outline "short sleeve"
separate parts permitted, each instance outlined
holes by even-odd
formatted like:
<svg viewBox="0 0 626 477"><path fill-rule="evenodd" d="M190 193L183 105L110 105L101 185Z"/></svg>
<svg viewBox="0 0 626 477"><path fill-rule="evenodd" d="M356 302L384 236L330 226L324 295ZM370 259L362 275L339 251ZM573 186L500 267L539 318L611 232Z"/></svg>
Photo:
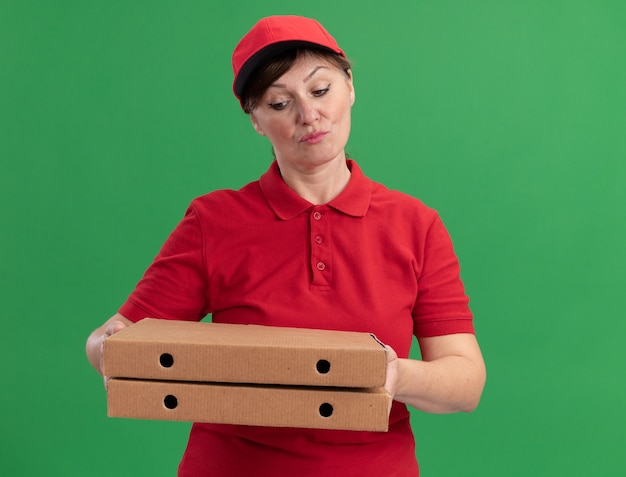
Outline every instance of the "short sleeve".
<svg viewBox="0 0 626 477"><path fill-rule="evenodd" d="M207 292L205 266L203 258L203 236L198 215L192 204L181 221L170 235L134 290L120 309L120 313L132 321L138 321L146 317L177 320L198 321L208 313Z"/></svg>
<svg viewBox="0 0 626 477"><path fill-rule="evenodd" d="M464 286L460 276L460 266L449 234L438 214L431 224L425 237L423 252L422 266L418 276L418 294L413 312L414 322L414 334L418 337L427 337L458 333L474 333L473 316L469 306L469 299L465 292Z"/></svg>

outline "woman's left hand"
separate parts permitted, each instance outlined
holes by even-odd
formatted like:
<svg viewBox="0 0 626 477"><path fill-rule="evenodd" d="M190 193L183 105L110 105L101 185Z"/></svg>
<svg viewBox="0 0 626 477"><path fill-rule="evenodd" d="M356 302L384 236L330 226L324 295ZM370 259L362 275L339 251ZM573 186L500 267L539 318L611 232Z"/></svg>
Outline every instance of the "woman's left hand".
<svg viewBox="0 0 626 477"><path fill-rule="evenodd" d="M385 345L385 349L387 356L387 360L386 379L384 387L393 399L396 393L398 381L398 368L399 360L397 354L393 348L389 345Z"/></svg>

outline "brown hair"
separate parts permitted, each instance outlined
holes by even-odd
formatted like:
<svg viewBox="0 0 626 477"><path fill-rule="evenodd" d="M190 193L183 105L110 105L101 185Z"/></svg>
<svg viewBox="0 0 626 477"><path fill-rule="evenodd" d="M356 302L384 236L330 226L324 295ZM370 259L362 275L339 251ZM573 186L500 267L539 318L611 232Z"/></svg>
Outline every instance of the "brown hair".
<svg viewBox="0 0 626 477"><path fill-rule="evenodd" d="M292 49L275 56L254 71L245 85L242 94L241 101L244 110L248 115L252 112L267 89L277 80L291 68L297 59L306 55L310 55L324 59L345 73L350 76L351 65L350 61L338 54L320 49L310 48L299 48Z"/></svg>

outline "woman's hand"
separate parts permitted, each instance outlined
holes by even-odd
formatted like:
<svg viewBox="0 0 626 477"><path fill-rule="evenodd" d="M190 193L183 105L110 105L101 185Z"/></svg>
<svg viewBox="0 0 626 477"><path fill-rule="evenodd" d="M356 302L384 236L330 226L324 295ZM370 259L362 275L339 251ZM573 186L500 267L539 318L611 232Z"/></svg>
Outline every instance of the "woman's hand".
<svg viewBox="0 0 626 477"><path fill-rule="evenodd" d="M395 397L398 381L398 367L399 359L394 349L390 345L385 345L385 349L387 356L387 360L386 381L384 387L393 399Z"/></svg>
<svg viewBox="0 0 626 477"><path fill-rule="evenodd" d="M91 364L98 373L103 375L105 388L109 379L103 373L103 352L104 340L114 334L129 326L133 323L122 315L118 313L105 322L104 324L92 332L87 341L86 348L86 353Z"/></svg>

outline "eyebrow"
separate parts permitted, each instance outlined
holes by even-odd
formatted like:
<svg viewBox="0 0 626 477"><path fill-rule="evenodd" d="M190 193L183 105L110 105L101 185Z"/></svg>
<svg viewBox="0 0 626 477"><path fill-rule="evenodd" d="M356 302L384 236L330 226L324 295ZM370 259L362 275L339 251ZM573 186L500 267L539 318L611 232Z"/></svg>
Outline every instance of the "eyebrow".
<svg viewBox="0 0 626 477"><path fill-rule="evenodd" d="M321 69L328 69L328 67L324 65L322 65L315 67L304 79L303 77L303 82L307 82L308 81ZM282 83L273 83L270 87L286 88L286 85Z"/></svg>
<svg viewBox="0 0 626 477"><path fill-rule="evenodd" d="M320 65L313 69L313 71L303 79L303 82L306 82L311 79L316 72L321 69L326 69L329 67L322 65Z"/></svg>

